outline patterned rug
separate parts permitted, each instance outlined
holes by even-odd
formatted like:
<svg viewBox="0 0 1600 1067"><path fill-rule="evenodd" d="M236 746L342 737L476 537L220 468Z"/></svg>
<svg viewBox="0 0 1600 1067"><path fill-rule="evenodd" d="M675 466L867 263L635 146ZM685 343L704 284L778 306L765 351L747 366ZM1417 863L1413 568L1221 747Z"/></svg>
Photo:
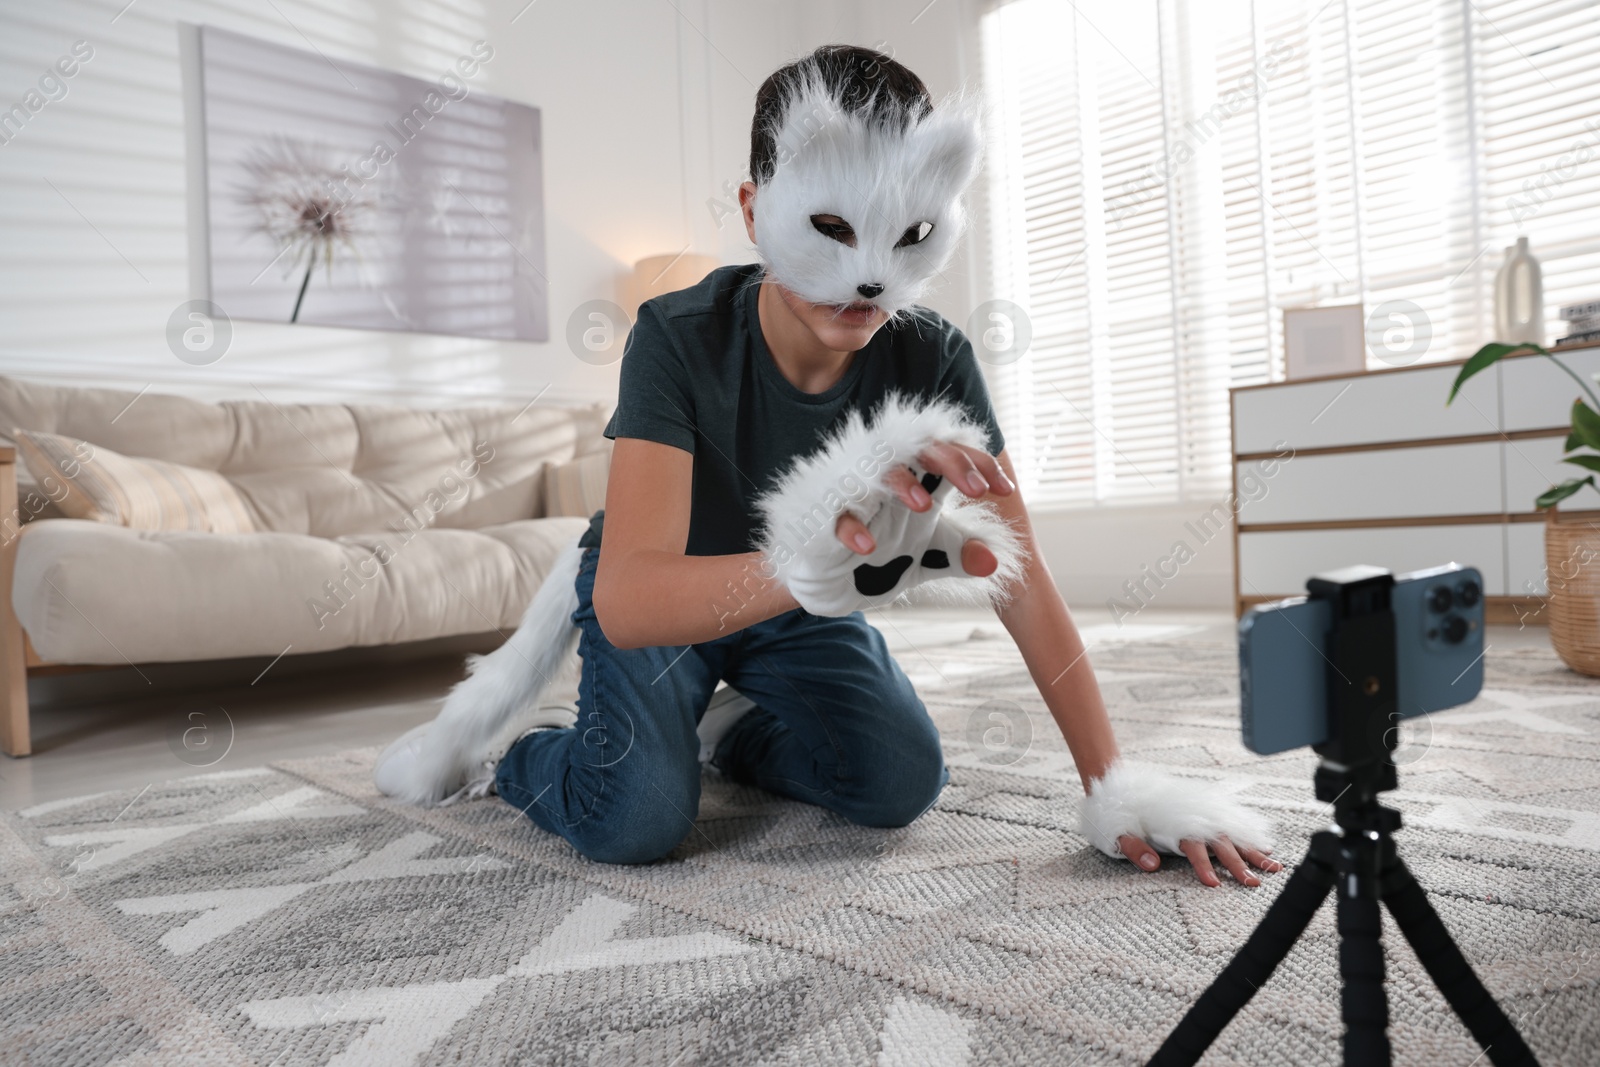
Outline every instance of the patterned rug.
<svg viewBox="0 0 1600 1067"><path fill-rule="evenodd" d="M1011 641L988 626L960 645L901 653L945 736L953 780L937 806L909 829L859 830L822 811L709 779L696 829L669 860L636 869L589 864L494 799L428 812L389 805L368 784L375 749L44 804L0 821L0 1059L9 1064L693 1064L1072 1065L1142 1063L1252 928L1289 875L1268 876L1260 889L1201 887L1181 859L1150 875L1094 853L1072 829L1077 778ZM1564 671L1549 653L1490 654L1484 697L1415 729L1401 753L1402 851L1466 954L1546 1065L1595 1063L1600 1032L1600 686ZM1295 861L1327 812L1311 798L1309 753L1255 758L1239 745L1232 645L1180 638L1095 645L1092 652L1125 751L1198 779L1225 780L1279 822L1281 859ZM1329 906L1204 1062L1338 1063L1336 937ZM1473 1064L1479 1054L1385 917L1396 1063Z"/></svg>

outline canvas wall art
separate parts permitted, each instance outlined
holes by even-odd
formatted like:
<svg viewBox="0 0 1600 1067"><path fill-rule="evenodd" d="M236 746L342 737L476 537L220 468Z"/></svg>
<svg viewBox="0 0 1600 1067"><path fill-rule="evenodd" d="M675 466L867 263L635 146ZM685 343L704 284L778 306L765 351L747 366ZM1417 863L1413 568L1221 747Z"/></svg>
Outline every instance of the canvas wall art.
<svg viewBox="0 0 1600 1067"><path fill-rule="evenodd" d="M204 26L190 36L198 97L188 112L200 127L199 167L190 166L204 213L191 213L204 239L193 244L209 296L230 318L531 341L548 340L540 110L487 94L480 87L494 61L494 47L478 41L428 81Z"/></svg>

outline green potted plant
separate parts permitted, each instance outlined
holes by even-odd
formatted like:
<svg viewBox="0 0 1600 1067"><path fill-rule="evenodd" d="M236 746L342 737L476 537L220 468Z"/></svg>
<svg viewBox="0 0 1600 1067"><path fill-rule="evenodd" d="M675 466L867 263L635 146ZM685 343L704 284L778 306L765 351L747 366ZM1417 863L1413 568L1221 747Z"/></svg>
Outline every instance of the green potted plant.
<svg viewBox="0 0 1600 1067"><path fill-rule="evenodd" d="M1549 359L1576 382L1582 393L1572 403L1563 461L1589 472L1550 487L1535 499L1535 507L1546 512L1545 546L1548 593L1546 607L1552 644L1563 661L1575 671L1600 677L1600 574L1595 573L1600 559L1600 523L1559 516L1557 505L1587 487L1600 493L1595 477L1600 471L1600 399L1589 383L1542 345L1493 343L1484 346L1463 365L1452 386L1447 403L1452 402L1466 381L1512 353L1537 353Z"/></svg>

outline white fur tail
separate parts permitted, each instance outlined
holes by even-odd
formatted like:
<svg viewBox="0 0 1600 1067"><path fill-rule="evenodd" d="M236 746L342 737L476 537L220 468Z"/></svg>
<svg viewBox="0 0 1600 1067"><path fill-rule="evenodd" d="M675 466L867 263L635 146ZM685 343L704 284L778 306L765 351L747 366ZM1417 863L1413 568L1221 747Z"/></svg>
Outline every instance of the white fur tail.
<svg viewBox="0 0 1600 1067"><path fill-rule="evenodd" d="M459 788L476 766L513 737L524 709L536 708L539 698L573 652L578 633L570 619L579 604L575 587L583 550L575 543L564 549L527 609L517 630L503 646L488 655L468 657L468 676L451 690L438 717L431 724L401 785L391 793L399 800L422 806L432 806Z"/></svg>

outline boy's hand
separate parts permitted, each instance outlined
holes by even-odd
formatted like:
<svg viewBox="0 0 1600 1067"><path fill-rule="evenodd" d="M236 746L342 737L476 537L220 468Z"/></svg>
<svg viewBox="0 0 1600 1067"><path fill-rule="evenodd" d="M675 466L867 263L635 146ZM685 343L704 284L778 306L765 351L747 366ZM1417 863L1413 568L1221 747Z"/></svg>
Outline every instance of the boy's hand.
<svg viewBox="0 0 1600 1067"><path fill-rule="evenodd" d="M1260 883L1248 866L1269 872L1281 869L1281 865L1267 857L1273 843L1270 823L1261 813L1241 803L1225 789L1203 779L1182 777L1157 766L1126 763L1117 757L1099 775L1088 780L1086 796L1079 807L1079 830L1097 850L1115 858L1127 858L1144 871L1154 871L1161 865L1157 850L1186 855L1203 885L1221 885L1210 859L1208 845L1236 881L1251 887Z"/></svg>
<svg viewBox="0 0 1600 1067"><path fill-rule="evenodd" d="M968 496L978 500L991 492L998 496L1010 496L1016 489L995 458L980 448L936 441L917 456L917 460L927 472L943 479ZM901 466L885 475L882 482L907 507L916 512L925 512L934 506L934 498L910 468ZM847 511L837 521L835 534L840 543L860 555L871 555L878 546L867 525ZM967 540L961 550L961 567L970 575L981 577L993 574L998 564L992 552L981 541Z"/></svg>
<svg viewBox="0 0 1600 1067"><path fill-rule="evenodd" d="M1270 874L1282 870L1283 865L1267 855L1272 849L1261 850L1236 845L1223 834L1211 844L1217 858L1237 883L1247 886L1257 886L1261 881L1249 871L1250 865ZM1187 838L1178 845L1190 862L1197 878L1206 886L1219 886L1221 882L1212 865L1206 843ZM1118 845L1123 854L1143 870L1154 871L1160 867L1159 853L1140 838L1130 834L1125 834L1118 838Z"/></svg>

